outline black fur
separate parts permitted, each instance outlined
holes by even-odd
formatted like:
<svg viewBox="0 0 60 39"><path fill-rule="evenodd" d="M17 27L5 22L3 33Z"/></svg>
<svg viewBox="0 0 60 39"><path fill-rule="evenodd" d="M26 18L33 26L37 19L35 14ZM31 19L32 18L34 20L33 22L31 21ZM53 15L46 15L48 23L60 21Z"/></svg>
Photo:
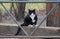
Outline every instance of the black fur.
<svg viewBox="0 0 60 39"><path fill-rule="evenodd" d="M30 24L31 25L35 24L36 26L37 20L37 16L35 10L36 9L32 10L29 10L29 12L26 17L25 16L24 23L20 26L28 26ZM35 22L33 24L32 20L30 16L32 13L36 16L34 18Z"/></svg>
<svg viewBox="0 0 60 39"><path fill-rule="evenodd" d="M32 24L36 25L37 23L37 16L34 8L34 10L30 10L29 8L29 11L27 15L24 19L24 23L22 24L20 25L22 26L34 25ZM34 18L35 22L32 22L32 20L30 16L32 13L36 16ZM16 34L17 36L18 34L21 30L19 27L18 30Z"/></svg>

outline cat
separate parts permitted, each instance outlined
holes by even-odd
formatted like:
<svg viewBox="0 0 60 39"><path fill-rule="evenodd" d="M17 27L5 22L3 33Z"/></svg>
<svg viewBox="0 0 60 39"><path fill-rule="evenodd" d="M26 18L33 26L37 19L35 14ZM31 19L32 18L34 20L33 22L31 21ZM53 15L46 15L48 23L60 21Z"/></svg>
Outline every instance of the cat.
<svg viewBox="0 0 60 39"><path fill-rule="evenodd" d="M37 15L35 9L34 10L30 10L29 8L29 11L27 15L26 15L24 19L24 23L20 25L23 27L24 26L32 25L36 25L37 23L37 18L38 20ZM17 36L18 34L21 30L21 28L18 28L18 30L16 34Z"/></svg>

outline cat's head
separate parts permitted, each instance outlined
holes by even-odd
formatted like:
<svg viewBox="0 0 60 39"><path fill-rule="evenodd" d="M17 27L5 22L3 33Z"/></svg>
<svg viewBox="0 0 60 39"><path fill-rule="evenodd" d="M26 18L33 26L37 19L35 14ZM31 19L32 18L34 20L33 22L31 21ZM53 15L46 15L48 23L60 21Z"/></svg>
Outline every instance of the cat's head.
<svg viewBox="0 0 60 39"><path fill-rule="evenodd" d="M29 8L29 14L33 14L31 13L35 14L35 9L31 10Z"/></svg>

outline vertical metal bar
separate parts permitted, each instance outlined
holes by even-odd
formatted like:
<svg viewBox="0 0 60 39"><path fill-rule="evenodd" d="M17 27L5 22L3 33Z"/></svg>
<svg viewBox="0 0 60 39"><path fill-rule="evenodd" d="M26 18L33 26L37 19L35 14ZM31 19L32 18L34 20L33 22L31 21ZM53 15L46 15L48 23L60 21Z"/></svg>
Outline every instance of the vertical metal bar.
<svg viewBox="0 0 60 39"><path fill-rule="evenodd" d="M53 11L53 10L57 9L56 8L59 4L60 3L55 3L51 10L50 10L46 16L41 22L39 25L38 24L36 28L35 26L34 30L30 33L30 37L38 28L44 21Z"/></svg>
<svg viewBox="0 0 60 39"><path fill-rule="evenodd" d="M18 26L19 27L23 30L23 31L28 37L28 34L20 25L16 20L14 16L9 12L5 6L1 3L2 7L7 11L7 14L11 16L11 17L15 22Z"/></svg>

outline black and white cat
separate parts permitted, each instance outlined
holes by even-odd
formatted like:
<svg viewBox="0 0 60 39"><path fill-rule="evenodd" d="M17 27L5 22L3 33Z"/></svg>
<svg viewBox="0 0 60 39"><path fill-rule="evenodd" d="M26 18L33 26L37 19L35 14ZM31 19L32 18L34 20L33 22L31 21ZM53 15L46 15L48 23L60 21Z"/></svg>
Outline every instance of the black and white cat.
<svg viewBox="0 0 60 39"><path fill-rule="evenodd" d="M20 26L26 26L35 24L36 26L37 20L37 16L34 8L34 10L30 10L29 8L29 13L27 15L24 19L24 23Z"/></svg>
<svg viewBox="0 0 60 39"><path fill-rule="evenodd" d="M24 19L24 23L20 25L23 26L34 25L38 24L37 23L37 18L38 20L37 15L34 8L34 10L30 10L29 8L29 11L25 18ZM16 34L17 36L18 34L18 33L22 30L19 28Z"/></svg>

